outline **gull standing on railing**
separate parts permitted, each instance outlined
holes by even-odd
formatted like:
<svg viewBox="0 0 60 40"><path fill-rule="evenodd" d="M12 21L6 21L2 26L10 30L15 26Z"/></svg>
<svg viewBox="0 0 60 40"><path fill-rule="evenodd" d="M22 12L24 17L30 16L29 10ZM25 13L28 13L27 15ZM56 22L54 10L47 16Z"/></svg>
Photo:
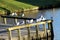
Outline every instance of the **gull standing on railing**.
<svg viewBox="0 0 60 40"><path fill-rule="evenodd" d="M16 25L20 25L20 22L17 22Z"/></svg>
<svg viewBox="0 0 60 40"><path fill-rule="evenodd" d="M22 25L26 22L22 21L21 22L17 22L16 25Z"/></svg>
<svg viewBox="0 0 60 40"><path fill-rule="evenodd" d="M33 19L29 20L26 20L26 23L33 23Z"/></svg>
<svg viewBox="0 0 60 40"><path fill-rule="evenodd" d="M42 14L40 18L36 20L38 22L44 20L45 20L47 19L43 17L43 16Z"/></svg>
<svg viewBox="0 0 60 40"><path fill-rule="evenodd" d="M24 13L23 12L22 17L24 17Z"/></svg>
<svg viewBox="0 0 60 40"><path fill-rule="evenodd" d="M25 23L24 21L20 21L22 22L17 22L16 25L21 25ZM23 12L21 16L24 17L24 16Z"/></svg>
<svg viewBox="0 0 60 40"><path fill-rule="evenodd" d="M14 12L10 15L15 16L17 16L17 14L18 13Z"/></svg>

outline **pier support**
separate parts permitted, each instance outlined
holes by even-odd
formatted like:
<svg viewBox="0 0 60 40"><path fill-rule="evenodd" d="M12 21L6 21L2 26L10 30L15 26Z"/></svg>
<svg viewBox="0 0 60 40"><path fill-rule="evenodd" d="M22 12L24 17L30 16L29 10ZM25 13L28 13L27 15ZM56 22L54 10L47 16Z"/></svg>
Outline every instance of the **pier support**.
<svg viewBox="0 0 60 40"><path fill-rule="evenodd" d="M30 37L30 27L27 27L28 33L28 40L32 39Z"/></svg>
<svg viewBox="0 0 60 40"><path fill-rule="evenodd" d="M7 24L7 22L6 18L3 18L4 22L4 24Z"/></svg>
<svg viewBox="0 0 60 40"><path fill-rule="evenodd" d="M15 24L17 24L18 20L17 19L13 19L15 20Z"/></svg>
<svg viewBox="0 0 60 40"><path fill-rule="evenodd" d="M12 36L11 31L8 31L8 34L9 40L12 40Z"/></svg>
<svg viewBox="0 0 60 40"><path fill-rule="evenodd" d="M34 26L36 27L36 38L39 38L38 34L39 30L38 25Z"/></svg>
<svg viewBox="0 0 60 40"><path fill-rule="evenodd" d="M20 30L21 29L17 29L18 36L18 40L20 40L21 35Z"/></svg>
<svg viewBox="0 0 60 40"><path fill-rule="evenodd" d="M52 22L48 23L48 29L51 30L51 40L54 38L54 34L53 27L53 23L52 25L53 19Z"/></svg>

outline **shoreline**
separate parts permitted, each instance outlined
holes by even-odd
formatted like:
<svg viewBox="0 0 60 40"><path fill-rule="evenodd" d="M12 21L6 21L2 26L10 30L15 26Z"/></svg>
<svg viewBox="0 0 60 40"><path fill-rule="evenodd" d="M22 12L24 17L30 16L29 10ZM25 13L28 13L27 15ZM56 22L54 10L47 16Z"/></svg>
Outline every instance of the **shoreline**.
<svg viewBox="0 0 60 40"><path fill-rule="evenodd" d="M21 12L19 13L24 12L37 10L44 10L56 8L60 8L60 5L58 4L54 5L53 6L51 5L38 7L39 6L31 8L23 9L18 10L10 11L10 13L15 12ZM7 11L5 11L1 14L3 15L9 12Z"/></svg>

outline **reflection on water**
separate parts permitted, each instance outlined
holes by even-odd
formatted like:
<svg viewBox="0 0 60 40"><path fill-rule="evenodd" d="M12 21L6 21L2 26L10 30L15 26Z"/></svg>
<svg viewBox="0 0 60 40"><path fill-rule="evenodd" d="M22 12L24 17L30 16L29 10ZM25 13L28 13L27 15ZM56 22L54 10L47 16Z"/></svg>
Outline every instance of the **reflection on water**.
<svg viewBox="0 0 60 40"><path fill-rule="evenodd" d="M37 15L38 11L39 10L33 10L35 11L30 11L24 12L25 17L24 15L24 17L31 18L37 18L38 14Z"/></svg>

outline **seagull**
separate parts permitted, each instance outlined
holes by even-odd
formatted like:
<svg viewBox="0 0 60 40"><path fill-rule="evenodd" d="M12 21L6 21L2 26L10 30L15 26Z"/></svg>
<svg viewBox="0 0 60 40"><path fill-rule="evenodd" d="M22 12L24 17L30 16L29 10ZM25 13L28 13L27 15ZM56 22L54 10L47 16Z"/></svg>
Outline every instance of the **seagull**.
<svg viewBox="0 0 60 40"><path fill-rule="evenodd" d="M16 25L21 25L25 23L24 21L20 21L22 22L17 22Z"/></svg>
<svg viewBox="0 0 60 40"><path fill-rule="evenodd" d="M26 23L23 21L19 23L21 24L21 25Z"/></svg>
<svg viewBox="0 0 60 40"><path fill-rule="evenodd" d="M33 23L33 19L32 20L31 18L30 23Z"/></svg>
<svg viewBox="0 0 60 40"><path fill-rule="evenodd" d="M29 23L29 20L26 20L26 23Z"/></svg>
<svg viewBox="0 0 60 40"><path fill-rule="evenodd" d="M46 20L46 18L44 18L41 14L41 18L39 19L43 20Z"/></svg>
<svg viewBox="0 0 60 40"><path fill-rule="evenodd" d="M42 20L40 19L35 20L38 22Z"/></svg>
<svg viewBox="0 0 60 40"><path fill-rule="evenodd" d="M22 17L24 17L24 14L22 14Z"/></svg>
<svg viewBox="0 0 60 40"><path fill-rule="evenodd" d="M29 20L26 20L27 23L33 23L33 19Z"/></svg>
<svg viewBox="0 0 60 40"><path fill-rule="evenodd" d="M14 16L18 15L15 13L10 14L13 16Z"/></svg>
<svg viewBox="0 0 60 40"><path fill-rule="evenodd" d="M44 20L46 20L46 18L44 18L41 14L41 17L40 18L36 20L38 22Z"/></svg>
<svg viewBox="0 0 60 40"><path fill-rule="evenodd" d="M20 25L20 22L17 22L16 25Z"/></svg>

